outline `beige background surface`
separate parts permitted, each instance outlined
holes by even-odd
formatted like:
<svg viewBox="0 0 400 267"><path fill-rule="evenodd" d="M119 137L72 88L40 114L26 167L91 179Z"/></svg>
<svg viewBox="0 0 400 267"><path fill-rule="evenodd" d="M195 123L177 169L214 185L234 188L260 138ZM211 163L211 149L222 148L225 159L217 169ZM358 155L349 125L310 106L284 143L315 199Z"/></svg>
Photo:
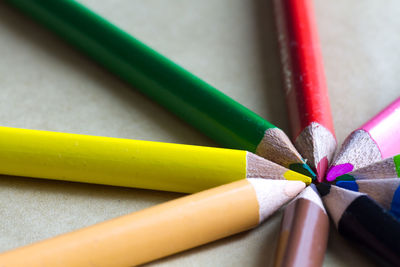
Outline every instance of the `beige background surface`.
<svg viewBox="0 0 400 267"><path fill-rule="evenodd" d="M53 35L12 9L0 1L0 124L6 126L137 139L215 146L214 143L80 54ZM271 1L209 0L205 1L187 0L107 1L81 0L87 5L125 30L215 86L230 96L287 131L288 126L283 95L277 44L273 21ZM400 34L400 4L397 0L385 1L369 0L316 0L315 5L336 131L339 141L399 95L400 69ZM1 176L0 181L0 252L137 210L178 197L180 194ZM241 234L155 262L150 266L271 266L282 212L278 212L256 230ZM332 228L324 266L351 265L368 266L370 260L361 252L339 236Z"/></svg>

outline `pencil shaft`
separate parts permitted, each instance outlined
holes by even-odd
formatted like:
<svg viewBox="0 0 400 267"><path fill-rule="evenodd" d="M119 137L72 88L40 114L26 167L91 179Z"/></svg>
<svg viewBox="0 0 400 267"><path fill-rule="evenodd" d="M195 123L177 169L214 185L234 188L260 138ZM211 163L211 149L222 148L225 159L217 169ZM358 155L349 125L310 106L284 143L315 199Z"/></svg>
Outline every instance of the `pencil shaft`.
<svg viewBox="0 0 400 267"><path fill-rule="evenodd" d="M284 76L289 119L291 124L292 138L296 147L316 172L318 178L321 182L329 163L332 159L337 144L334 132L333 123L320 48L312 0L275 0L275 13Z"/></svg>
<svg viewBox="0 0 400 267"><path fill-rule="evenodd" d="M329 229L329 220L320 198L313 185L303 190L299 196L285 207L284 213L282 219L279 241L276 253L276 257L274 267L284 267L307 266L318 267L322 266L328 239Z"/></svg>
<svg viewBox="0 0 400 267"><path fill-rule="evenodd" d="M383 259L394 266L396 266L400 261L400 223L373 201L366 196L361 196L352 202L347 208L338 224L338 231L347 238L356 242Z"/></svg>
<svg viewBox="0 0 400 267"><path fill-rule="evenodd" d="M246 151L175 144L83 135L0 127L0 173L11 175L53 179L142 188L190 193L202 190L233 181L246 178Z"/></svg>
<svg viewBox="0 0 400 267"><path fill-rule="evenodd" d="M256 226L259 222L259 212L257 199L254 190L249 182L243 180L165 203L151 208L121 217L33 245L25 247L0 255L2 266L28 265L37 266L39 262L43 266L134 266L176 252L206 243Z"/></svg>
<svg viewBox="0 0 400 267"><path fill-rule="evenodd" d="M396 155L400 152L400 140L399 136L400 130L400 97L399 97L378 114L374 116L371 120L364 124L360 129L367 131L371 137L377 144L381 153L382 159Z"/></svg>
<svg viewBox="0 0 400 267"><path fill-rule="evenodd" d="M156 52L136 39L76 2L71 0L34 0L30 1L18 0L7 1L33 17L55 32L99 63L175 114L201 131L225 147L242 149L254 152L264 135L265 130L276 127L214 88Z"/></svg>
<svg viewBox="0 0 400 267"><path fill-rule="evenodd" d="M292 128L293 138L295 139L305 127L309 126L312 122L316 122L328 129L334 136L333 122L331 114L325 77L316 24L312 2L312 0L275 0L275 6L281 52L281 57L283 65L285 78L286 92Z"/></svg>
<svg viewBox="0 0 400 267"><path fill-rule="evenodd" d="M317 267L322 266L328 239L329 225L329 220L325 212L315 204L308 200L304 199L300 199L285 208L284 215L282 221L279 245L281 252L278 252L279 259L277 259L274 266L276 267L303 266Z"/></svg>
<svg viewBox="0 0 400 267"><path fill-rule="evenodd" d="M304 183L297 181L278 181L259 179L248 179L234 182L165 203L128 215L57 237L11 251L0 255L1 266L99 266L134 266L219 239L255 227L286 202L298 194L305 187Z"/></svg>

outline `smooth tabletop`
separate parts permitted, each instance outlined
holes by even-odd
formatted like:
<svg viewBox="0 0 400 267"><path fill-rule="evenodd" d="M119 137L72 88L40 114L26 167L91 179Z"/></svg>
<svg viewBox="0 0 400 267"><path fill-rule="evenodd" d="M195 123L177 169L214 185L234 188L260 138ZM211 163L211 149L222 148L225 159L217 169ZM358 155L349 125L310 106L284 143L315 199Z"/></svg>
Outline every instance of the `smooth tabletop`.
<svg viewBox="0 0 400 267"><path fill-rule="evenodd" d="M7 5L2 1L0 5L0 125L14 127L198 145L218 146L210 140L72 48L60 39ZM284 130L288 132L288 125L272 5L272 1L252 0L226 0L214 1L176 0L172 1L150 0L122 0L106 1L82 0L81 2L120 27ZM335 1L315 0L315 8L336 133L340 143L351 132L400 95L400 52L399 48L400 3L395 0L382 2L373 0ZM11 249L151 206L181 196L174 193L42 180L16 177L0 176L0 251ZM272 266L282 214L281 210L255 230L240 234L154 262L147 266ZM338 235L332 225L324 266L371 266L371 260L361 251Z"/></svg>

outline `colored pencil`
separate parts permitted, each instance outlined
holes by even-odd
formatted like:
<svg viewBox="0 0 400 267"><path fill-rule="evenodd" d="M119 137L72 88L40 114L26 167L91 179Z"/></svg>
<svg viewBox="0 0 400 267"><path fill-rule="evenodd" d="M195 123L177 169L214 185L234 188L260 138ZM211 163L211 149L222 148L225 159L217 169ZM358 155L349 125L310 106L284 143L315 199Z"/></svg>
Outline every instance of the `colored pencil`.
<svg viewBox="0 0 400 267"><path fill-rule="evenodd" d="M134 266L201 245L228 236L250 229L256 226L267 218L282 205L298 194L305 186L304 182L294 181L255 179L250 178L232 183L174 200L128 215L111 220L102 223L8 252L0 255L1 266L84 266Z"/></svg>
<svg viewBox="0 0 400 267"><path fill-rule="evenodd" d="M281 225L279 241L276 254L274 267L304 266L315 267L322 266L327 245L329 230L329 220L321 199L317 192L314 183L303 190L304 191L285 207Z"/></svg>
<svg viewBox="0 0 400 267"><path fill-rule="evenodd" d="M312 177L312 172L283 131L251 111L150 48L77 2L70 0L34 0L30 1L18 0L7 1L40 22L85 53L97 62L193 126L223 146L229 148L241 149L256 153L272 161L291 169L301 171Z"/></svg>
<svg viewBox="0 0 400 267"><path fill-rule="evenodd" d="M332 185L322 183L317 186L327 210L334 222L340 234L357 243L363 248L367 250L369 255L375 256L375 259L382 261L391 266L397 266L400 261L400 222L397 220L376 202L365 194L348 190Z"/></svg>
<svg viewBox="0 0 400 267"><path fill-rule="evenodd" d="M348 180L371 179L382 179L389 178L400 177L400 154L383 160L366 166L367 167L360 168L348 173L341 176L337 177L337 180Z"/></svg>
<svg viewBox="0 0 400 267"><path fill-rule="evenodd" d="M342 145L340 150L335 157L327 173L326 177L327 181L334 181L337 177L352 171L366 166L370 164L395 155L400 153L400 138L398 138L400 131L400 97L358 129L351 133L346 139Z"/></svg>
<svg viewBox="0 0 400 267"><path fill-rule="evenodd" d="M328 163L332 160L337 144L335 135L323 65L323 63L312 0L275 0L274 5L280 51L284 77L288 111L294 145L315 171L319 182L324 178Z"/></svg>
<svg viewBox="0 0 400 267"><path fill-rule="evenodd" d="M308 183L312 180L308 177L297 173L249 152L239 150L175 144L114 138L62 133L14 128L0 127L0 173L10 175L62 180L120 186L190 193L199 191L237 180L252 177L279 179L303 179Z"/></svg>
<svg viewBox="0 0 400 267"><path fill-rule="evenodd" d="M377 202L384 208L388 210L391 214L397 218L400 218L400 179L396 178L391 179L372 179L368 180L348 181L337 181L336 185L342 188L363 193L365 193Z"/></svg>

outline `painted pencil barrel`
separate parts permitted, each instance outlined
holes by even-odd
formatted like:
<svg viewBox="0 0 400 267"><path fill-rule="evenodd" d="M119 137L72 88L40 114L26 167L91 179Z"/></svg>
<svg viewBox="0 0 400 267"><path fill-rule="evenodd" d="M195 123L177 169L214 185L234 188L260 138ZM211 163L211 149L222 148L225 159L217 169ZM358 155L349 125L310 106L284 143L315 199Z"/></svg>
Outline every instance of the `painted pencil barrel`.
<svg viewBox="0 0 400 267"><path fill-rule="evenodd" d="M376 143L381 153L382 159L396 155L400 152L400 137L399 139L400 131L400 97L399 97L383 110L362 126L360 129L367 131L371 137Z"/></svg>
<svg viewBox="0 0 400 267"><path fill-rule="evenodd" d="M299 266L318 267L322 266L326 250L329 232L329 219L314 185L312 185L303 190L301 194L286 206L284 212L281 223L280 235L276 253L274 267L294 267Z"/></svg>
<svg viewBox="0 0 400 267"><path fill-rule="evenodd" d="M8 2L22 10L55 32L106 68L114 73L163 106L225 147L241 149L255 152L257 146L263 138L266 129L275 128L275 126L206 83L118 28L80 4L71 0L34 0L30 1L20 0L8 0Z"/></svg>
<svg viewBox="0 0 400 267"><path fill-rule="evenodd" d="M291 127L292 139L296 147L316 173L317 179L321 182L325 175L326 170L333 157L337 144L335 136L330 106L321 53L312 0L275 0L274 4L281 58L285 83L286 99Z"/></svg>
<svg viewBox="0 0 400 267"><path fill-rule="evenodd" d="M289 118L291 123L293 138L295 140L302 130L313 122L318 123L326 128L334 135L333 123L330 108L330 106L321 53L312 0L275 0L274 2L276 19L279 33L279 38L281 53L281 59L284 70L287 101L288 101Z"/></svg>
<svg viewBox="0 0 400 267"><path fill-rule="evenodd" d="M246 179L178 199L112 220L35 244L17 249L0 255L1 266L47 266L51 267L66 266L133 266L143 263L209 242L255 227L259 222L259 204L253 187Z"/></svg>
<svg viewBox="0 0 400 267"><path fill-rule="evenodd" d="M186 145L182 145L114 138L21 129L16 128L0 127L0 174L63 180L150 189L192 193L237 180L246 178L246 151Z"/></svg>

